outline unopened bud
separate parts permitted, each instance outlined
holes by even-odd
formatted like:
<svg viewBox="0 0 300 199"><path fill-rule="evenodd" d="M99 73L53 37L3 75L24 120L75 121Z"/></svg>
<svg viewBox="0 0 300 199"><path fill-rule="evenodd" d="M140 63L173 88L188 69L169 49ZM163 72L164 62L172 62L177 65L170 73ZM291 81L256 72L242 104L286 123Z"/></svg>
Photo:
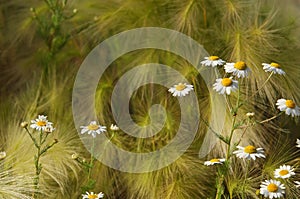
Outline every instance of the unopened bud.
<svg viewBox="0 0 300 199"><path fill-rule="evenodd" d="M255 113L254 112L250 112L245 115L250 118L254 117Z"/></svg>
<svg viewBox="0 0 300 199"><path fill-rule="evenodd" d="M26 128L28 126L28 122L23 122L20 124L22 128Z"/></svg>
<svg viewBox="0 0 300 199"><path fill-rule="evenodd" d="M78 160L78 155L79 154L76 153L72 154L72 159L76 160L77 158Z"/></svg>
<svg viewBox="0 0 300 199"><path fill-rule="evenodd" d="M4 159L6 156L6 152L0 152L0 160Z"/></svg>

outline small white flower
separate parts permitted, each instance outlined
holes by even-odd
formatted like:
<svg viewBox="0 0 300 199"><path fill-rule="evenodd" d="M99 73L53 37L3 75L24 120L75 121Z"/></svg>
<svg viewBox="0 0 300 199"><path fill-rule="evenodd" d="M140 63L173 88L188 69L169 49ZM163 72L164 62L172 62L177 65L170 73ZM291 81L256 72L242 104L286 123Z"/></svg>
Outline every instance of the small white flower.
<svg viewBox="0 0 300 199"><path fill-rule="evenodd" d="M106 132L106 126L97 125L96 121L91 121L89 125L87 126L81 126L79 127L83 129L81 129L81 134L83 134L87 132L87 133L92 135L95 139L96 135L96 134L100 134L104 132Z"/></svg>
<svg viewBox="0 0 300 199"><path fill-rule="evenodd" d="M249 145L245 147L237 146L238 150L237 150L232 153L237 155L236 156L242 159L251 159L256 160L256 158L265 158L264 152L263 148L257 148L251 145Z"/></svg>
<svg viewBox="0 0 300 199"><path fill-rule="evenodd" d="M54 126L47 124L44 130L46 133L51 133L56 129L52 127Z"/></svg>
<svg viewBox="0 0 300 199"><path fill-rule="evenodd" d="M298 116L300 115L300 109L295 103L293 100L279 99L276 104L278 106L277 108L281 111L286 111L284 112L288 115L289 115L293 116L291 117Z"/></svg>
<svg viewBox="0 0 300 199"><path fill-rule="evenodd" d="M205 60L200 62L202 63L201 64L206 66L210 66L214 67L220 65L222 65L226 62L224 61L217 56L210 56L208 57L204 57Z"/></svg>
<svg viewBox="0 0 300 199"><path fill-rule="evenodd" d="M281 178L286 179L284 178L289 178L294 175L295 175L294 168L290 167L292 166L287 165L283 165L281 166L280 167L280 168L275 170L274 173L274 177L277 178Z"/></svg>
<svg viewBox="0 0 300 199"><path fill-rule="evenodd" d="M179 97L187 95L192 89L193 91L193 85L191 85L184 83L185 84L180 83L177 85L175 85L168 90L168 91L172 93L174 97L179 96Z"/></svg>
<svg viewBox="0 0 300 199"><path fill-rule="evenodd" d="M212 159L208 161L206 161L205 160L204 165L208 166L216 164L221 164L226 161L224 160L226 159Z"/></svg>
<svg viewBox="0 0 300 199"><path fill-rule="evenodd" d="M0 152L0 160L4 159L6 156L6 152L2 151L4 152Z"/></svg>
<svg viewBox="0 0 300 199"><path fill-rule="evenodd" d="M239 78L243 78L248 76L250 72L250 68L244 63L246 62L240 61L239 62L233 63L226 63L224 67L226 73L231 73Z"/></svg>
<svg viewBox="0 0 300 199"><path fill-rule="evenodd" d="M272 62L271 64L263 63L262 62L263 68L265 71L266 72L272 72L276 74L285 75L285 73L281 68L279 64L277 63Z"/></svg>
<svg viewBox="0 0 300 199"><path fill-rule="evenodd" d="M43 130L44 131L46 127L46 126L50 126L54 123L48 121L47 118L47 116L42 115L38 115L38 118L34 120L31 120L31 123L30 127L34 129L39 131Z"/></svg>
<svg viewBox="0 0 300 199"><path fill-rule="evenodd" d="M120 128L116 125L112 124L111 123L110 130L114 131L118 131L119 129Z"/></svg>
<svg viewBox="0 0 300 199"><path fill-rule="evenodd" d="M297 188L299 188L300 186L300 181L294 181L296 189Z"/></svg>
<svg viewBox="0 0 300 199"><path fill-rule="evenodd" d="M296 147L300 148L300 139L297 139L296 142L297 146L296 144Z"/></svg>
<svg viewBox="0 0 300 199"><path fill-rule="evenodd" d="M232 79L232 77L228 78L220 78L216 79L216 83L213 84L213 89L217 91L220 94L225 94L230 95L231 91L234 91L238 89L238 81Z"/></svg>
<svg viewBox="0 0 300 199"><path fill-rule="evenodd" d="M260 187L260 194L267 198L268 196L271 199L275 198L279 198L282 197L285 193L284 188L285 190L285 187L283 183L282 185L280 181L272 180L266 180L260 184L261 189Z"/></svg>
<svg viewBox="0 0 300 199"><path fill-rule="evenodd" d="M86 194L82 194L83 198L81 199L99 199L104 197L104 195L101 191L99 194L94 194L94 192L88 193L90 192L86 192Z"/></svg>

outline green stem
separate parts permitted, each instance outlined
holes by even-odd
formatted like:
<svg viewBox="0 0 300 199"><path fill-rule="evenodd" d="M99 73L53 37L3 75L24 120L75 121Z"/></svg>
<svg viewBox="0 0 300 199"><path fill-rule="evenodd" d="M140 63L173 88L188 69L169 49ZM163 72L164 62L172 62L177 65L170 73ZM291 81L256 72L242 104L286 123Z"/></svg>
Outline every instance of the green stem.
<svg viewBox="0 0 300 199"><path fill-rule="evenodd" d="M94 159L94 155L93 157L94 153L95 139L93 139L92 144L91 151L90 164L89 162L90 167L88 169L88 182L89 182L91 177L92 169L94 165L93 166Z"/></svg>

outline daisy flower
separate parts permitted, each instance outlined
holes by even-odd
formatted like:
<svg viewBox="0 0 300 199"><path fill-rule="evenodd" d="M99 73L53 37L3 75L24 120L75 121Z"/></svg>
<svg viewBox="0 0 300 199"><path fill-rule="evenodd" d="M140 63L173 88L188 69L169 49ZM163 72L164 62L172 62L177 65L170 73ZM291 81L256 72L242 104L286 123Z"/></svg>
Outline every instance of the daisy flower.
<svg viewBox="0 0 300 199"><path fill-rule="evenodd" d="M230 95L231 91L233 91L237 90L238 86L238 81L232 79L232 77L228 78L222 78L224 79L220 78L216 79L216 83L213 84L213 89L215 90L220 94L225 94Z"/></svg>
<svg viewBox="0 0 300 199"><path fill-rule="evenodd" d="M285 190L284 192L285 187L283 183L282 185L280 181L272 180L273 179L269 180L265 180L265 182L262 182L260 186L260 194L263 195L265 196L263 197L269 197L271 199L275 198L279 198L282 197L285 192Z"/></svg>
<svg viewBox="0 0 300 199"><path fill-rule="evenodd" d="M4 152L0 152L0 160L4 159L6 156L6 152L2 151Z"/></svg>
<svg viewBox="0 0 300 199"><path fill-rule="evenodd" d="M92 135L95 139L96 135L96 134L100 134L104 132L106 132L106 126L97 125L96 121L91 121L89 125L87 126L81 126L79 127L83 129L81 129L81 134L83 134L87 132L88 134L92 134Z"/></svg>
<svg viewBox="0 0 300 199"><path fill-rule="evenodd" d="M90 192L86 192L86 194L82 194L83 198L81 199L99 199L104 197L104 195L101 191L99 194L94 194L94 192L88 193Z"/></svg>
<svg viewBox="0 0 300 199"><path fill-rule="evenodd" d="M116 125L112 124L111 123L110 130L114 131L118 131L119 129L120 128Z"/></svg>
<svg viewBox="0 0 300 199"><path fill-rule="evenodd" d="M245 147L237 146L238 150L234 151L233 154L236 154L237 157L244 159L251 159L256 160L256 158L265 158L265 155L262 153L264 153L263 148L257 148L251 145L249 145Z"/></svg>
<svg viewBox="0 0 300 199"><path fill-rule="evenodd" d="M297 139L296 142L297 146L296 144L296 147L300 148L300 139Z"/></svg>
<svg viewBox="0 0 300 199"><path fill-rule="evenodd" d="M168 91L172 93L174 97L179 96L179 97L187 95L192 89L193 91L193 85L191 85L184 83L185 84L180 83L177 85L175 85L168 90Z"/></svg>
<svg viewBox="0 0 300 199"><path fill-rule="evenodd" d="M202 63L201 64L206 66L210 66L214 67L220 65L222 65L226 62L224 61L217 56L210 56L208 57L204 57L205 60L200 62Z"/></svg>
<svg viewBox="0 0 300 199"><path fill-rule="evenodd" d="M224 160L226 159L212 159L208 161L206 161L205 160L204 165L208 166L216 164L221 164L226 161Z"/></svg>
<svg viewBox="0 0 300 199"><path fill-rule="evenodd" d="M276 74L285 75L285 73L281 68L279 64L277 63L272 62L271 64L263 63L262 62L263 68L265 71L266 72L272 72Z"/></svg>
<svg viewBox="0 0 300 199"><path fill-rule="evenodd" d="M294 181L296 189L297 188L299 188L300 186L300 181Z"/></svg>
<svg viewBox="0 0 300 199"><path fill-rule="evenodd" d="M300 115L300 109L295 103L293 100L279 99L276 104L278 106L277 108L281 111L286 111L284 112L288 115L289 115L293 116L291 117L298 116Z"/></svg>
<svg viewBox="0 0 300 199"><path fill-rule="evenodd" d="M294 169L294 168L288 165L284 165L280 166L280 168L275 170L274 173L274 177L277 178L281 178L286 179L284 178L289 178L293 175L295 175L294 171L293 173Z"/></svg>
<svg viewBox="0 0 300 199"><path fill-rule="evenodd" d="M243 78L248 76L250 72L250 68L247 66L245 62L241 61L234 63L226 63L224 67L226 73L234 73L232 74L238 77L238 78L242 77Z"/></svg>
<svg viewBox="0 0 300 199"><path fill-rule="evenodd" d="M39 131L43 130L44 131L46 127L46 126L50 126L54 123L48 121L47 118L47 116L42 115L38 115L38 118L34 120L31 120L31 123L30 127L34 129Z"/></svg>

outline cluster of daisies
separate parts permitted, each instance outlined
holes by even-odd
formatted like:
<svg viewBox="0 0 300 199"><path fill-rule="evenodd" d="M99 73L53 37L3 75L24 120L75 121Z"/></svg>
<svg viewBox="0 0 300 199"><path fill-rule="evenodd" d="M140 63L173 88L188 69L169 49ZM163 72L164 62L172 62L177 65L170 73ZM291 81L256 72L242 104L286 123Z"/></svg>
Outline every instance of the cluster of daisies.
<svg viewBox="0 0 300 199"><path fill-rule="evenodd" d="M278 180L270 179L271 180L266 180L260 184L260 194L271 199L274 198L278 198L282 197L285 192L285 186L282 182ZM233 152L237 157L241 159L256 160L256 158L265 158L264 152L263 148L256 148L255 146L249 145L245 147L239 146L237 146L237 150ZM294 171L295 170L292 166L288 165L282 165L277 169L275 169L274 174L274 178L279 179L287 179L292 177L292 176L296 175ZM204 165L209 166L218 164L222 164L227 160L220 158L215 158L204 162ZM295 185L296 188L300 188L300 181L294 181ZM300 148L300 139L297 139L296 143L297 143L296 147Z"/></svg>
<svg viewBox="0 0 300 199"><path fill-rule="evenodd" d="M96 136L106 132L107 131L107 127L99 124L95 121L91 121L87 126L80 126L81 130L80 134L84 134L86 133L94 138L96 138ZM87 192L84 194L82 194L82 199L97 199L104 198L104 193L101 192L97 194L93 192ZM112 131L118 131L119 129L119 127L117 125L111 124L110 129ZM72 155L72 159L78 160L79 156L76 153Z"/></svg>
<svg viewBox="0 0 300 199"><path fill-rule="evenodd" d="M100 134L106 132L107 127L106 126L98 125L96 121L92 121L88 124L90 125L84 126L80 126L81 130L81 134L85 134L86 133L90 135L92 135L93 138L95 138L97 134ZM114 131L118 131L119 129L120 128L116 125L112 124L111 123L110 130Z"/></svg>
<svg viewBox="0 0 300 199"><path fill-rule="evenodd" d="M206 60L200 62L204 66L210 67L223 66L223 64L226 74L232 74L232 76L221 78L217 78L215 83L213 85L213 89L220 94L225 95L229 95L238 89L238 78L244 78L248 77L251 72L250 68L249 68L245 62L240 61L233 63L227 63L221 59L217 56L211 56L203 58ZM293 100L289 99L278 99L276 104L278 109L284 112L288 115L291 115L292 117L300 115L300 109ZM172 93L172 95L176 97L176 96L181 97L186 95L193 90L193 86L186 83L179 83L179 84L172 86L168 91ZM266 63L262 63L263 68L266 72L270 72L273 74L285 75L284 71L278 63L271 62L270 64Z"/></svg>
<svg viewBox="0 0 300 199"><path fill-rule="evenodd" d="M38 118L34 119L36 120L31 120L31 121L30 127L35 130L44 132L48 133L52 133L55 129L53 126L53 123L48 121L47 118L47 116L42 115L38 115ZM23 122L22 121L21 126L24 128L28 126L28 124L27 122Z"/></svg>

